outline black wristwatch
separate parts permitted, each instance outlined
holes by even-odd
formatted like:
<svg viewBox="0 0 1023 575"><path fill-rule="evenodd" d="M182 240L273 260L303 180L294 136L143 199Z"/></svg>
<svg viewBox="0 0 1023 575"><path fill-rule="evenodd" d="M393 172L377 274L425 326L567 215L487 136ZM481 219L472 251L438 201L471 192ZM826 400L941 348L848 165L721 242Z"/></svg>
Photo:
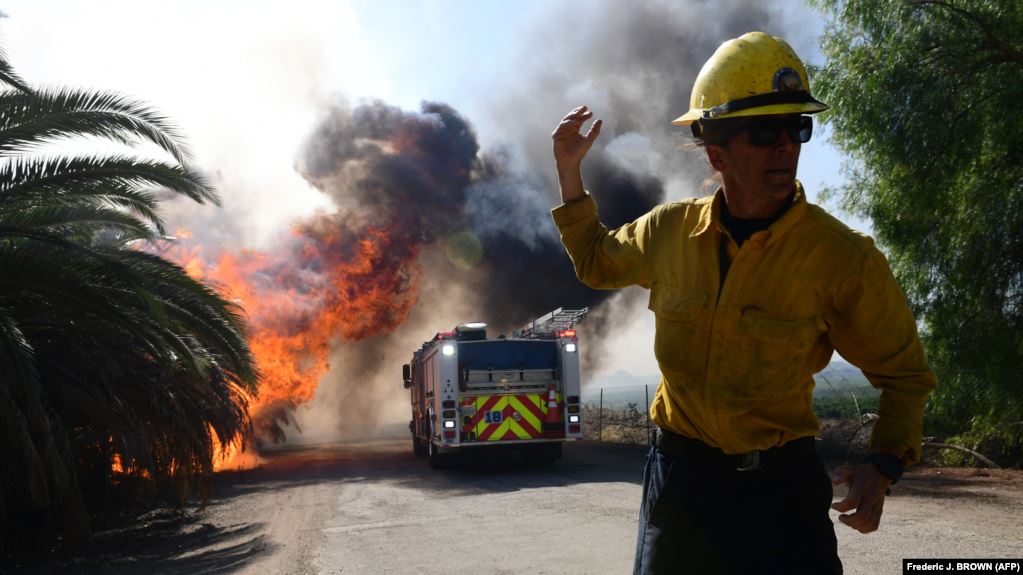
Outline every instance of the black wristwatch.
<svg viewBox="0 0 1023 575"><path fill-rule="evenodd" d="M870 454L862 461L865 463L870 463L874 465L880 473L891 480L892 484L896 483L901 477L904 471L904 466L900 457L893 454L880 452Z"/></svg>

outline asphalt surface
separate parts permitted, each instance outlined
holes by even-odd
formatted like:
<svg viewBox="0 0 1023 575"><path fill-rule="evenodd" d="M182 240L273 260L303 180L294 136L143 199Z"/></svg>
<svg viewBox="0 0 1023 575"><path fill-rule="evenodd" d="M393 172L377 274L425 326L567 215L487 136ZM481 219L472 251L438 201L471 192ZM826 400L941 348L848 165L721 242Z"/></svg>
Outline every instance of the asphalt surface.
<svg viewBox="0 0 1023 575"><path fill-rule="evenodd" d="M326 445L276 451L257 469L218 474L212 503L203 513L152 514L135 529L104 534L81 556L10 572L140 573L365 574L622 574L631 573L645 448L635 446L581 442L566 444L564 458L550 466L524 466L513 453L490 456L453 469L431 470L424 459L412 456L410 440L385 440L361 443ZM927 470L907 474L887 503L880 531L864 536L838 523L839 548L847 574L900 574L902 557L1023 558L1023 472L994 473L966 470Z"/></svg>

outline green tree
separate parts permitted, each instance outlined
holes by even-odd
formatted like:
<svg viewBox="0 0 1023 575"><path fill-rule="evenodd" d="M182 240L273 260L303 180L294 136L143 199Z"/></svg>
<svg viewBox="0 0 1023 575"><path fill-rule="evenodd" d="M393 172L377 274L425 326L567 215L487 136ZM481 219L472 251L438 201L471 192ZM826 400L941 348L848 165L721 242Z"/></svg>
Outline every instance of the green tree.
<svg viewBox="0 0 1023 575"><path fill-rule="evenodd" d="M872 219L876 234L922 323L922 337L940 383L928 411L932 432L943 434L966 431L1005 438L1003 456L1020 461L1023 406L1023 175L1023 4L1016 0L810 0L830 20L822 42L827 65L816 73L815 90L833 109L822 118L832 127L833 143L850 157L848 183L837 191L847 209Z"/></svg>
<svg viewBox="0 0 1023 575"><path fill-rule="evenodd" d="M174 491L182 498L209 482L215 458L214 437L222 445L243 439L250 430L246 399L255 392L257 374L245 338L241 310L155 252L163 233L156 193L173 192L202 203L218 201L210 184L188 165L188 154L168 121L142 103L111 93L68 89L36 90L24 83L0 54L0 84L9 87L0 93L0 462L0 540L14 547L24 533L61 531L79 537L89 532L88 517L118 483L143 486L149 495ZM87 138L107 140L125 149L125 153L62 154L52 143ZM141 141L157 145L167 157L153 160L134 152Z"/></svg>

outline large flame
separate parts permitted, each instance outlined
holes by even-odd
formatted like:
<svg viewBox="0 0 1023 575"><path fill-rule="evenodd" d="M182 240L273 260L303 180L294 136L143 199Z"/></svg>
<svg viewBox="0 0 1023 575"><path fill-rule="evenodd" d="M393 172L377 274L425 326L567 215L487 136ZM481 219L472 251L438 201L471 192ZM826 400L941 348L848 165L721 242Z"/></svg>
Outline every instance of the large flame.
<svg viewBox="0 0 1023 575"><path fill-rule="evenodd" d="M366 228L355 237L335 216L321 214L295 227L282 249L275 251L246 250L207 255L203 246L178 244L166 253L181 264L191 276L213 283L226 298L241 304L249 323L249 344L262 376L258 394L249 404L258 442L281 439L278 423L287 422L291 409L312 399L320 379L329 370L328 356L333 345L389 332L405 321L417 298L420 273L414 264L420 246L384 229ZM245 466L239 445L222 446L223 457L217 457L217 469ZM184 229L175 233L179 239L191 237Z"/></svg>

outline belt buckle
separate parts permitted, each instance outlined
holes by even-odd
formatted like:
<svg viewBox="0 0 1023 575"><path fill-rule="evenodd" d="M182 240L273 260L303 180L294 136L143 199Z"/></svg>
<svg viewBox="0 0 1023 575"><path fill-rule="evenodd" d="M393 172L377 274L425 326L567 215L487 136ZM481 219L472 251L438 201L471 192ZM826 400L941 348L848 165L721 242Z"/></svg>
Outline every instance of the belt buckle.
<svg viewBox="0 0 1023 575"><path fill-rule="evenodd" d="M737 471L755 471L760 469L760 451L757 450L745 453L740 455L741 459L741 465L736 468Z"/></svg>

